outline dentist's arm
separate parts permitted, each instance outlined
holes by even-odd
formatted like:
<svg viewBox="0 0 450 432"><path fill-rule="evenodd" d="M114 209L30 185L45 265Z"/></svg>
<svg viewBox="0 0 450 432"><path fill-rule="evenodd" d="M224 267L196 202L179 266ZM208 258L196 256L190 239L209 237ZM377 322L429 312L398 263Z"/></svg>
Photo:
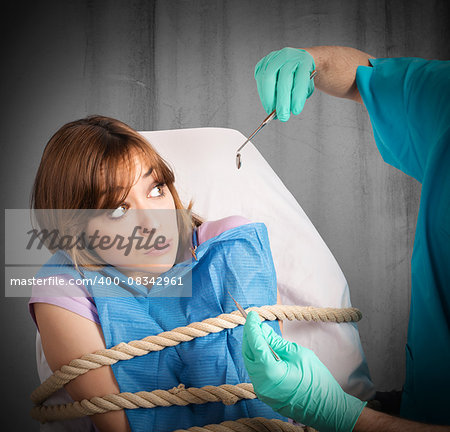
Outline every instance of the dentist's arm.
<svg viewBox="0 0 450 432"><path fill-rule="evenodd" d="M429 425L427 424L419 423L396 417L372 410L366 407L362 412L358 419L354 428L354 432L377 432L381 431L390 432L450 432L450 426Z"/></svg>
<svg viewBox="0 0 450 432"><path fill-rule="evenodd" d="M242 348L245 366L247 370L258 398L280 414L298 421L323 432L348 432L352 430L358 418L366 403L344 392L328 370L318 359L311 350L285 340L273 331L271 327L266 324L262 324L257 312L251 311L248 315L244 329ZM275 360L267 344L278 354L280 361Z"/></svg>
<svg viewBox="0 0 450 432"><path fill-rule="evenodd" d="M312 351L282 338L267 325L261 322L256 312L250 311L244 329L242 349L245 365L258 398L279 413L323 432L374 432L383 431L387 432L426 431L434 432L449 431L449 427L422 424L390 416L367 408L366 403L344 392L332 375ZM268 343L282 360L276 362L268 347Z"/></svg>
<svg viewBox="0 0 450 432"><path fill-rule="evenodd" d="M277 118L281 121L288 121L290 114L297 115L302 111L307 98L313 93L315 85L319 90L334 96L351 99L363 103L356 85L356 70L359 65L370 66L369 61L370 55L350 47L330 46L317 46L303 49L299 48L284 48L278 51L273 51L259 61L255 68L255 78L262 105L268 114L275 108L277 111ZM318 73L314 79L310 79L311 74L314 70Z"/></svg>
<svg viewBox="0 0 450 432"><path fill-rule="evenodd" d="M366 53L350 47L332 46L317 46L304 49L313 57L318 74L314 79L316 88L324 92L333 96L350 99L363 103L356 85L356 70L358 66L370 66L369 59L374 57Z"/></svg>

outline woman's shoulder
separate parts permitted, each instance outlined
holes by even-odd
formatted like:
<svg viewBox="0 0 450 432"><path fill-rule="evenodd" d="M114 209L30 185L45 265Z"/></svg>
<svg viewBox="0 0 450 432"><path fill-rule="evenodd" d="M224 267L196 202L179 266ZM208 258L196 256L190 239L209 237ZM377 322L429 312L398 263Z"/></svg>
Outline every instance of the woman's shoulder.
<svg viewBox="0 0 450 432"><path fill-rule="evenodd" d="M32 294L28 304L30 314L37 327L37 322L34 309L35 303L46 303L61 307L84 317L99 324L98 313L94 301L86 289L81 285L74 283L73 275L65 274L58 274L51 277L37 278L32 288Z"/></svg>
<svg viewBox="0 0 450 432"><path fill-rule="evenodd" d="M208 221L204 222L199 226L197 234L198 234L198 243L200 244L230 229L247 224L252 222L250 220L242 216L238 215L233 215L220 219L212 221Z"/></svg>

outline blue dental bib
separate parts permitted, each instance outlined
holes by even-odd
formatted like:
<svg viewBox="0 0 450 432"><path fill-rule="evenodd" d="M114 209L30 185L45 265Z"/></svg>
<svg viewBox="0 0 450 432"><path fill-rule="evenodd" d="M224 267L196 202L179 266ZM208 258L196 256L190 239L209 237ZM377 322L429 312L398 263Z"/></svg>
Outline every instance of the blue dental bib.
<svg viewBox="0 0 450 432"><path fill-rule="evenodd" d="M196 250L197 258L177 264L160 277L179 277L193 288L190 296L183 292L174 296L174 286L153 287L149 292L146 287L135 284L124 284L129 280L114 267L105 267L101 274L122 280L121 286L92 285L87 287L96 304L107 348L126 342L137 340L236 310L235 305L228 292L244 307L276 304L277 296L276 274L272 259L266 225L262 223L251 223L231 229L199 245ZM183 384L186 388L250 382L243 361L241 350L243 326L215 333L125 361L121 361L111 366L121 392L153 391L157 389L168 390ZM260 417L285 419L259 400L240 400L230 407L220 403L191 404L186 406L157 407L152 409L125 409L132 431L150 431L167 432L247 417ZM66 254L60 251L55 254L38 273L37 277L46 277L52 274L70 273L80 280L80 274L73 269L63 270L53 267L57 263L63 264L68 259ZM99 273L82 269L85 277L93 280ZM280 334L278 321L268 323ZM197 239L195 230L192 243L196 246Z"/></svg>

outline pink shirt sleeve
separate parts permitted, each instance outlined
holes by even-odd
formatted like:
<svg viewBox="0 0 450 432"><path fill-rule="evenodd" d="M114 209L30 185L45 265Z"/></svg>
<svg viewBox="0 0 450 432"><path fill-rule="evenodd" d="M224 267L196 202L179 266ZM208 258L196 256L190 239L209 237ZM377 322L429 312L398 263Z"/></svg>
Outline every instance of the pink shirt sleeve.
<svg viewBox="0 0 450 432"><path fill-rule="evenodd" d="M230 216L214 221L210 221L202 223L198 229L198 243L200 244L214 237L219 235L225 231L246 224L251 223L251 221L241 216Z"/></svg>
<svg viewBox="0 0 450 432"><path fill-rule="evenodd" d="M100 322L94 300L82 286L73 285L69 285L70 275L57 275L67 283L56 286L44 285L33 285L32 292L32 296L29 301L29 311L37 327L34 309L34 303L43 303L52 304L63 308L73 312L99 324ZM200 244L214 237L219 235L225 231L245 224L251 223L251 221L241 216L231 216L219 220L203 222L199 227L197 232L198 236L198 243Z"/></svg>
<svg viewBox="0 0 450 432"><path fill-rule="evenodd" d="M32 296L29 301L29 312L38 328L35 315L34 308L34 303L43 303L52 304L63 308L78 314L99 324L100 323L95 303L83 286L70 284L69 282L72 278L70 275L62 274L57 277L65 282L57 286L48 284L37 285L33 285L32 290Z"/></svg>

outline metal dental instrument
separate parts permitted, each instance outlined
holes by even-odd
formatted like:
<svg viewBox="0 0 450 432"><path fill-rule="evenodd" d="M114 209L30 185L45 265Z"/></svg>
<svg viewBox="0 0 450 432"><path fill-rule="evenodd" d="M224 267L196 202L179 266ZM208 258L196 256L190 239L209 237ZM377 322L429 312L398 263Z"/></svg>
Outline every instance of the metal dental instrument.
<svg viewBox="0 0 450 432"><path fill-rule="evenodd" d="M246 320L247 318L247 314L245 310L242 307L233 297L229 291L228 292L228 293L233 300L237 307L239 311L243 316ZM267 344L274 357L276 361L280 361L280 359L279 357L272 348L267 341Z"/></svg>
<svg viewBox="0 0 450 432"><path fill-rule="evenodd" d="M238 149L236 153L236 165L238 169L241 167L241 156L240 151L256 134L276 116L276 110L273 110L269 115L259 126L247 139Z"/></svg>
<svg viewBox="0 0 450 432"><path fill-rule="evenodd" d="M259 131L266 125L272 121L275 118L276 114L276 110L274 109L264 120L258 127L236 151L236 166L239 170L242 164L241 161L241 156L240 152L243 147L253 138L254 138ZM316 76L317 72L315 70L310 74L310 79L312 79Z"/></svg>

